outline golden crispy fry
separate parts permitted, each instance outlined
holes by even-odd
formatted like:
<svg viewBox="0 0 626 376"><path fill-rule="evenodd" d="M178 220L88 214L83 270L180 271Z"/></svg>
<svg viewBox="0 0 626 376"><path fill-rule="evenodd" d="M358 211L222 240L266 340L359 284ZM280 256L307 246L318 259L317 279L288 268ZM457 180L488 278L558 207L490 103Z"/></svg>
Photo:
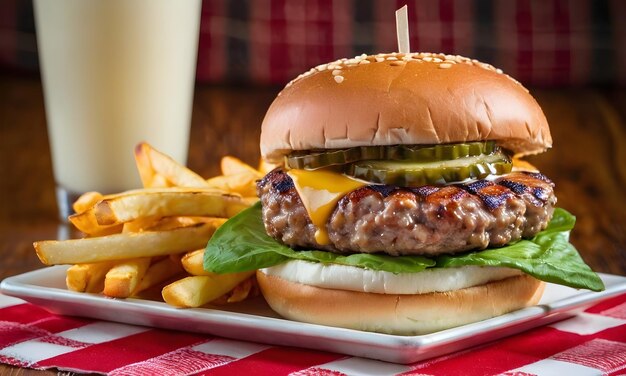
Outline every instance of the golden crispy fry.
<svg viewBox="0 0 626 376"><path fill-rule="evenodd" d="M93 206L104 197L101 193L97 192L86 192L79 197L72 205L74 212L81 213L85 211Z"/></svg>
<svg viewBox="0 0 626 376"><path fill-rule="evenodd" d="M205 180L194 172L175 161L170 157L160 152L153 148L148 144L144 142L139 144L135 147L135 158L138 170L144 187L151 187L155 186L154 180L156 175L160 175L173 185L180 187L194 187L198 188L207 186Z"/></svg>
<svg viewBox="0 0 626 376"><path fill-rule="evenodd" d="M165 231L149 231L138 233L132 233L116 234L107 236L59 241L54 240L35 242L34 246L38 256L45 265L87 263L143 257L147 257L180 253L204 247L216 228L214 224L204 223L196 225Z"/></svg>
<svg viewBox="0 0 626 376"><path fill-rule="evenodd" d="M254 271L249 272L222 274L215 274L207 276L191 276L177 281L165 287L162 291L164 301L169 304L178 307L198 307L208 303L217 298L218 298L234 288L238 284L252 275Z"/></svg>
<svg viewBox="0 0 626 376"><path fill-rule="evenodd" d="M165 185L155 184L154 185L153 181L158 174L153 170L150 158L150 152L151 146L146 143L140 143L135 146L134 154L136 166L141 180L144 187L148 188L151 187L161 187ZM160 174L159 176L166 182L166 180Z"/></svg>
<svg viewBox="0 0 626 376"><path fill-rule="evenodd" d="M149 266L151 259L147 257L142 258L127 260L117 265L110 269L105 278L103 292L106 296L120 298L127 298L135 291Z"/></svg>
<svg viewBox="0 0 626 376"><path fill-rule="evenodd" d="M174 185L170 182L163 176L159 174L154 174L150 183L150 186L144 186L144 188L160 188L173 187Z"/></svg>
<svg viewBox="0 0 626 376"><path fill-rule="evenodd" d="M111 225L126 222L145 217L192 216L205 216L229 218L249 206L240 197L213 190L166 188L154 190L137 190L118 195L113 195L106 199L101 201L91 209L82 214L86 215L92 211L99 225Z"/></svg>
<svg viewBox="0 0 626 376"><path fill-rule="evenodd" d="M258 171L264 176L265 175L280 165L276 164L270 163L263 159L261 159L259 163Z"/></svg>
<svg viewBox="0 0 626 376"><path fill-rule="evenodd" d="M191 275L204 276L213 274L203 269L204 248L198 250L186 253L181 259L181 262L184 269Z"/></svg>
<svg viewBox="0 0 626 376"><path fill-rule="evenodd" d="M176 255L172 255L172 258L168 257L162 259L156 262L152 263L145 273L139 284L133 293L133 295L137 294L145 290L164 282L177 275L183 272L183 269L180 262L180 256ZM178 256L178 260L172 259Z"/></svg>
<svg viewBox="0 0 626 376"><path fill-rule="evenodd" d="M252 196L248 197L242 197L242 200L249 206L250 206L254 205L258 200L259 202L259 197L255 196Z"/></svg>
<svg viewBox="0 0 626 376"><path fill-rule="evenodd" d="M106 274L115 264L115 262L99 262L101 263L79 264L69 267L66 273L66 284L68 289L72 291L82 292L97 293L102 292L104 285L104 279Z"/></svg>
<svg viewBox="0 0 626 376"><path fill-rule="evenodd" d="M256 196L256 181L260 178L256 175L248 172L239 173L230 175L222 175L211 178L207 180L208 185L213 188L239 194L246 197Z"/></svg>
<svg viewBox="0 0 626 376"><path fill-rule="evenodd" d="M201 223L207 223L215 225L217 227L221 226L227 219L223 218L196 216L184 216L156 217L143 217L123 224L123 232L126 233L131 232L154 231L172 230L178 228L192 226Z"/></svg>
<svg viewBox="0 0 626 376"><path fill-rule="evenodd" d="M68 218L71 223L80 231L91 236L102 236L109 235L121 232L122 228L121 224L103 225L98 224L92 207L91 208L79 213L71 215Z"/></svg>
<svg viewBox="0 0 626 376"><path fill-rule="evenodd" d="M222 224L213 221L211 217L173 216L175 217L165 217L161 218L150 226L146 230L155 231L171 230L176 228L192 226L201 223L208 223L215 224L216 228ZM227 219L222 219L225 221Z"/></svg>
<svg viewBox="0 0 626 376"><path fill-rule="evenodd" d="M151 229L158 223L163 219L157 216L149 216L147 217L143 217L123 223L122 233L129 233L145 231ZM183 227L182 225L177 227Z"/></svg>
<svg viewBox="0 0 626 376"><path fill-rule="evenodd" d="M253 289L255 277L250 277L239 284L233 289L230 295L227 300L227 303L233 303L240 302L246 299L250 296Z"/></svg>
<svg viewBox="0 0 626 376"><path fill-rule="evenodd" d="M182 215L194 216L199 215L217 217L230 217L249 206L248 202L240 197L223 193L212 189L164 188L158 189L135 190L108 196L97 204L84 212L70 216L69 220L80 230L88 234L109 234L121 231L121 228L111 228L111 226L147 217L156 217ZM146 222L141 222L137 224L129 225L129 229L141 228Z"/></svg>
<svg viewBox="0 0 626 376"><path fill-rule="evenodd" d="M223 175L207 180L146 143L139 143L135 149L135 160L144 188L112 195L103 195L97 192L89 192L81 196L73 205L75 212L69 219L87 238L62 241L44 241L33 243L37 254L44 265L75 264L67 270L66 283L70 291L103 292L108 296L123 298L157 289L187 271L194 275L171 283L160 292L168 304L183 307L196 307L218 299L225 303L243 300L257 292L252 272L219 275L206 272L202 268L204 247L214 231L230 217L256 202L256 181L275 166L262 161L258 170L234 157L226 156L220 161Z"/></svg>
<svg viewBox="0 0 626 376"><path fill-rule="evenodd" d="M257 180L263 176L259 171L235 157L230 156L226 156L221 159L221 168L223 175L233 175L247 173L256 176Z"/></svg>
<svg viewBox="0 0 626 376"><path fill-rule="evenodd" d="M88 237L97 237L110 235L117 234L121 233L123 230L123 224L118 224L116 225L106 226L102 226L102 230L92 232L87 234Z"/></svg>

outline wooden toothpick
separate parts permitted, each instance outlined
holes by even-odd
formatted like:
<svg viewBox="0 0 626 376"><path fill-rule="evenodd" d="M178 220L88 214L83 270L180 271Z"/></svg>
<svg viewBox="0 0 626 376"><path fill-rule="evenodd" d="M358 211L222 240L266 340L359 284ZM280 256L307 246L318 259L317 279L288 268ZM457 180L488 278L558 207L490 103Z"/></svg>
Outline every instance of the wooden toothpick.
<svg viewBox="0 0 626 376"><path fill-rule="evenodd" d="M396 19L396 26L398 46L398 53L410 53L409 29L408 24L408 20L407 5L405 5L399 9L395 11Z"/></svg>

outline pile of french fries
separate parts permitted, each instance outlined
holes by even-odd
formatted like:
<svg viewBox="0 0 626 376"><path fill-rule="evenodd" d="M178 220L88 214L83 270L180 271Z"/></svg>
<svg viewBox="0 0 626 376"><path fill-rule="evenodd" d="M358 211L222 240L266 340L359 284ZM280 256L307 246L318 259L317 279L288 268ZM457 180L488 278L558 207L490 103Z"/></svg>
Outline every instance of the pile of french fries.
<svg viewBox="0 0 626 376"><path fill-rule="evenodd" d="M45 265L74 264L67 270L66 283L69 290L80 292L98 293L117 298L138 297L151 289L161 289L162 300L176 307L198 307L208 303L221 304L241 301L258 293L253 272L216 275L205 271L202 266L204 248L215 230L229 218L256 202L255 182L274 167L262 162L256 169L231 156L223 157L221 161L222 174L207 180L145 143L140 143L135 149L135 161L144 188L110 195L89 192L82 195L73 205L75 213L68 218L74 226L85 234L84 238L59 241L52 240L35 242L34 247L40 259Z"/></svg>

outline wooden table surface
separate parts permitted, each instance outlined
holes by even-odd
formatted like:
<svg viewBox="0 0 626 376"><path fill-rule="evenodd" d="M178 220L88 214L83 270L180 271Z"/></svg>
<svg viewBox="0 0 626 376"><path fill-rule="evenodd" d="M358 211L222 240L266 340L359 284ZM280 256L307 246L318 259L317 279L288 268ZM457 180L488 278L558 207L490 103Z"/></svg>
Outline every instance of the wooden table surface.
<svg viewBox="0 0 626 376"><path fill-rule="evenodd" d="M531 89L543 109L550 124L554 142L552 150L528 159L556 183L558 205L577 215L577 224L571 236L571 240L588 264L598 272L626 275L626 89ZM57 215L41 84L36 77L0 76L0 279L42 267L32 247L32 241L56 238L61 227ZM218 174L220 157L227 154L236 156L251 164L256 164L259 157L258 141L261 121L267 108L277 93L278 88L198 86L195 95L188 166L205 177ZM34 371L0 365L0 375L57 374L51 371Z"/></svg>

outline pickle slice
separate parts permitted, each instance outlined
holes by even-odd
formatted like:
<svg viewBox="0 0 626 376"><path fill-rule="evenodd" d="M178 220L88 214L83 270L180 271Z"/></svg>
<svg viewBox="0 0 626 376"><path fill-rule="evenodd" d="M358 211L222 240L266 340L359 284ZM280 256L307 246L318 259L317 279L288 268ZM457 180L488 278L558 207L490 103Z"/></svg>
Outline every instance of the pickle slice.
<svg viewBox="0 0 626 376"><path fill-rule="evenodd" d="M381 146L366 146L343 149L312 151L295 151L285 158L287 167L299 169L315 169L329 166L346 164L364 160L410 160L418 162L430 162L455 159L486 154L491 154L499 150L494 141L433 145L403 145Z"/></svg>
<svg viewBox="0 0 626 376"><path fill-rule="evenodd" d="M501 175L511 171L512 164L510 158L502 152L498 152L488 155L482 155L459 158L452 160L428 162L373 160L356 162L347 167L345 174L374 183L386 184L407 187L414 187L429 184L442 184L462 181L468 179L480 179L492 174Z"/></svg>

